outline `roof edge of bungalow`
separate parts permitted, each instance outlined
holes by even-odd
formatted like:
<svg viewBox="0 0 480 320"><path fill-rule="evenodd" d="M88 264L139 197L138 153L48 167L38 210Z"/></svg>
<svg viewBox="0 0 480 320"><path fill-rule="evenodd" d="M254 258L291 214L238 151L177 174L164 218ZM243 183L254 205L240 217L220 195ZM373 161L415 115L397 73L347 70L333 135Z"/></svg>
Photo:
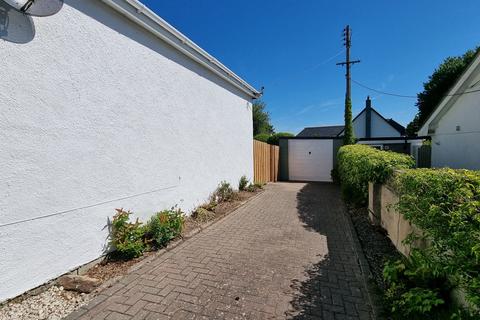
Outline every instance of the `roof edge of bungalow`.
<svg viewBox="0 0 480 320"><path fill-rule="evenodd" d="M119 13L148 31L188 57L214 73L218 76L234 86L252 98L259 98L261 93L208 53L144 5L137 0L101 0L106 4Z"/></svg>

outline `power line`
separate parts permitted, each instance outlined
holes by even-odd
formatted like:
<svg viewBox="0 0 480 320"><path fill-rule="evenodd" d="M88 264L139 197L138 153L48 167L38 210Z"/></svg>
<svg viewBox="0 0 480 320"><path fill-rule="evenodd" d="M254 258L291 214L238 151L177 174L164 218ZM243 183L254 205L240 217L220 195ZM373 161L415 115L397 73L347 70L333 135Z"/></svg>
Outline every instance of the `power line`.
<svg viewBox="0 0 480 320"><path fill-rule="evenodd" d="M388 92L383 91L372 88L361 83L353 79L351 79L351 81L363 88L370 90L377 93L387 95L404 98L412 98L416 100L417 96L410 95L406 95ZM443 97L454 96L458 96L471 93L480 92L480 89L476 89L474 90L466 91L458 93L453 94L449 94L443 95Z"/></svg>
<svg viewBox="0 0 480 320"><path fill-rule="evenodd" d="M405 98L418 98L415 96L405 95L393 93L386 92L375 89L362 84L359 82L353 79L352 78L352 82L364 88L381 94L393 96Z"/></svg>

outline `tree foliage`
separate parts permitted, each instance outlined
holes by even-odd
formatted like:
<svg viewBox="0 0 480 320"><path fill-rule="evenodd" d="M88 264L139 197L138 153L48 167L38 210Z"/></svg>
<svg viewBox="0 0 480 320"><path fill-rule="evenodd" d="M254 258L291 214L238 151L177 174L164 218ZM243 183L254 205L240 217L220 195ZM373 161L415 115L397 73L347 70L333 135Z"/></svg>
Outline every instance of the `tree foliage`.
<svg viewBox="0 0 480 320"><path fill-rule="evenodd" d="M266 134L270 135L274 133L274 129L270 122L270 118L269 114L266 110L266 103L260 100L258 100L253 103L252 109L253 115L253 135L255 136L259 134Z"/></svg>
<svg viewBox="0 0 480 320"><path fill-rule="evenodd" d="M268 143L272 145L279 145L279 138L282 137L293 137L294 135L294 134L287 132L278 132L280 133L275 133L270 136L267 140L267 144Z"/></svg>
<svg viewBox="0 0 480 320"><path fill-rule="evenodd" d="M254 139L262 142L268 143L268 139L270 138L270 135L266 133L261 133L256 135L255 134Z"/></svg>
<svg viewBox="0 0 480 320"><path fill-rule="evenodd" d="M353 129L352 114L352 108L351 101L348 97L345 101L345 112L344 116L345 122L344 134L343 141L344 145L348 145L355 144L355 137Z"/></svg>
<svg viewBox="0 0 480 320"><path fill-rule="evenodd" d="M446 58L434 72L429 76L428 81L423 84L424 90L417 94L417 100L416 105L418 109L418 112L414 119L407 125L407 134L412 135L416 134L420 127L426 120L450 89L472 61L479 50L479 47L473 50L469 50L464 54L460 56Z"/></svg>

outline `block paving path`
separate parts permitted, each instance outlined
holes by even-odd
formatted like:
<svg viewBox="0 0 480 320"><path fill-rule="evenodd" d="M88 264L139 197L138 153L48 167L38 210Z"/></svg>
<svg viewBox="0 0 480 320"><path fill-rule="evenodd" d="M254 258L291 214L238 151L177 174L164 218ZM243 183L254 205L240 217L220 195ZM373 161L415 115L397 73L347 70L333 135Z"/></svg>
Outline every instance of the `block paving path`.
<svg viewBox="0 0 480 320"><path fill-rule="evenodd" d="M338 187L332 184L312 183L278 183L268 185L265 191L220 221L127 275L111 287L104 290L88 305L71 314L68 319L123 319L127 320L142 319L372 319L372 313L361 268L357 258L358 250Z"/></svg>

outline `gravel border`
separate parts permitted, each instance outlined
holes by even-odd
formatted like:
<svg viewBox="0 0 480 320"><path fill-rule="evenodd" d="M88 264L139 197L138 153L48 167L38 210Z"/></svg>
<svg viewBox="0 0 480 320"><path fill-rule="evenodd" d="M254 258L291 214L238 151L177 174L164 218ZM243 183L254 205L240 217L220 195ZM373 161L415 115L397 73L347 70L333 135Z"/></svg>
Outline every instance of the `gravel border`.
<svg viewBox="0 0 480 320"><path fill-rule="evenodd" d="M383 268L386 261L392 259L400 259L401 255L388 237L388 235L384 229L378 226L374 226L370 221L367 208L358 208L348 207L348 214L358 242L359 248L362 252L365 260L361 264L369 268L369 280L367 285L375 307L376 319L383 319L385 314L383 306L383 295L386 288L383 278Z"/></svg>
<svg viewBox="0 0 480 320"><path fill-rule="evenodd" d="M45 291L35 296L30 296L20 301L6 304L0 308L0 320L30 320L34 319L43 320L59 320L66 316L75 310L88 303L93 298L93 294L82 294L75 292L65 290L61 287L53 285Z"/></svg>
<svg viewBox="0 0 480 320"><path fill-rule="evenodd" d="M344 217L348 225L348 229L354 245L354 252L356 256L358 262L363 275L362 279L362 283L365 289L367 296L368 301L370 305L373 319L380 319L380 315L382 311L381 306L378 300L377 294L373 287L369 283L372 278L372 274L369 263L365 256L361 243L360 239L356 231L355 225L350 214L350 210L347 205L346 212L344 210Z"/></svg>

